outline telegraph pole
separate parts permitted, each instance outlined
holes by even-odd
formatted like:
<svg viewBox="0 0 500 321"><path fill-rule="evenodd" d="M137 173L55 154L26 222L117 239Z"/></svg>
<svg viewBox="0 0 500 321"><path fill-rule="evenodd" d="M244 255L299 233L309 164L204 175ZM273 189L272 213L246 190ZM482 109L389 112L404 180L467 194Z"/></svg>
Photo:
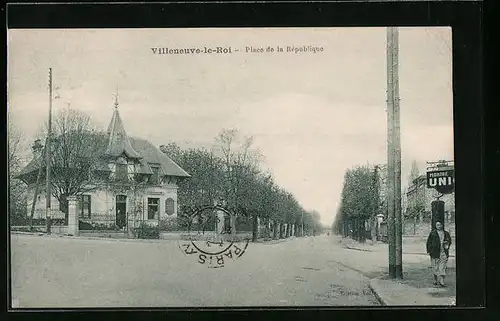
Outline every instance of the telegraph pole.
<svg viewBox="0 0 500 321"><path fill-rule="evenodd" d="M398 69L398 31L397 27L387 27L387 110L388 132L388 169L387 173L388 177L387 181L388 231L389 253L389 276L392 278L402 278L403 274L402 267L402 212L401 203L401 158L400 125L399 90Z"/></svg>
<svg viewBox="0 0 500 321"><path fill-rule="evenodd" d="M393 77L393 97L394 101L393 105L394 109L394 139L395 169L395 187L394 189L395 195L394 199L395 203L395 240L396 262L396 278L400 279L403 277L402 262L402 215L401 192L401 153L400 130L400 108L398 67L399 63L398 59L399 49L399 32L397 26L392 28L393 42L392 41L393 52L393 63L392 67Z"/></svg>
<svg viewBox="0 0 500 321"><path fill-rule="evenodd" d="M389 264L389 278L396 278L395 224L395 169L394 134L394 112L393 69L393 57L394 53L393 42L393 28L388 26L387 31L387 123L387 192L386 196L388 213L387 214L387 228Z"/></svg>
<svg viewBox="0 0 500 321"><path fill-rule="evenodd" d="M48 128L46 144L45 148L46 154L46 221L47 233L50 234L51 232L51 210L50 212L51 204L51 185L50 181L51 165L51 160L50 156L51 152L51 142L52 130L51 126L52 118L52 68L49 68L49 109Z"/></svg>

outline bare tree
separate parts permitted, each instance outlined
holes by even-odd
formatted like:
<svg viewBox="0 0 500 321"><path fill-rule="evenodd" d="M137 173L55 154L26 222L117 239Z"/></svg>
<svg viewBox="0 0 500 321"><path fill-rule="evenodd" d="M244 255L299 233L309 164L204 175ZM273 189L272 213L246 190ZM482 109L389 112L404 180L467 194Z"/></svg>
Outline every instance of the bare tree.
<svg viewBox="0 0 500 321"><path fill-rule="evenodd" d="M238 130L234 129L225 129L215 139L220 148L221 156L224 161L225 177L225 198L230 207L237 209L241 207L243 203L242 199L245 194L241 192L245 189L245 179L248 175L248 171L255 171L262 156L258 150L252 149L253 143L253 137L242 136ZM236 217L232 213L231 220L231 234L234 236L236 232Z"/></svg>
<svg viewBox="0 0 500 321"><path fill-rule="evenodd" d="M51 177L52 195L58 199L60 210L65 213L67 219L67 196L77 195L97 189L103 185L106 180L96 174L101 164L101 158L104 154L105 149L107 145L107 135L93 127L89 116L79 111L68 108L57 114L54 120L52 128L52 135L51 166L52 170Z"/></svg>
<svg viewBox="0 0 500 321"><path fill-rule="evenodd" d="M8 122L8 126L7 130L8 136L8 161L9 169L11 173L17 173L20 169L21 165L21 161L20 152L22 141L22 134L17 127L16 127L9 118Z"/></svg>
<svg viewBox="0 0 500 321"><path fill-rule="evenodd" d="M23 140L21 131L13 124L9 117L7 131L8 139L8 153L9 189L9 205L10 218L13 219L24 217L26 208L24 203L26 199L26 189L20 180L16 179L15 176L20 170L22 165L22 160L20 154L22 146Z"/></svg>

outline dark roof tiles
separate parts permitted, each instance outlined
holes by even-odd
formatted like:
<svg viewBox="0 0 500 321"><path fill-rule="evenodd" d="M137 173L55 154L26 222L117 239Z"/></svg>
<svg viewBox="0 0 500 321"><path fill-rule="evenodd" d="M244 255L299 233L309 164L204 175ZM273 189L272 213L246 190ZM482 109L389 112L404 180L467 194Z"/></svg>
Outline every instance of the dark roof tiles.
<svg viewBox="0 0 500 321"><path fill-rule="evenodd" d="M130 158L140 158L141 156L132 146L126 133L117 108L115 108L110 124L108 128L109 142L105 154L112 157L117 157L123 154L127 155Z"/></svg>
<svg viewBox="0 0 500 321"><path fill-rule="evenodd" d="M141 161L141 165L146 165L144 161L145 161L149 164L158 164L162 169L165 175L184 177L190 177L190 175L166 155L157 147L148 141L144 139L136 138L130 138L131 143L133 147L143 158ZM152 172L149 165L147 168L142 170L149 170L148 174Z"/></svg>
<svg viewBox="0 0 500 321"><path fill-rule="evenodd" d="M129 138L126 133L117 109L115 109L111 122L108 128L108 136L101 139L108 139L107 148L103 150L107 142L103 141L102 157L98 159L96 166L96 170L101 171L109 171L108 162L111 159L122 156L124 154L130 158L135 159L140 163L138 172L142 174L153 174L150 164L158 164L161 168L164 175L183 177L189 177L191 176L166 155L157 147L148 141L140 138ZM19 177L39 169L39 166L34 159L23 168L17 176ZM89 133L91 136L95 133Z"/></svg>

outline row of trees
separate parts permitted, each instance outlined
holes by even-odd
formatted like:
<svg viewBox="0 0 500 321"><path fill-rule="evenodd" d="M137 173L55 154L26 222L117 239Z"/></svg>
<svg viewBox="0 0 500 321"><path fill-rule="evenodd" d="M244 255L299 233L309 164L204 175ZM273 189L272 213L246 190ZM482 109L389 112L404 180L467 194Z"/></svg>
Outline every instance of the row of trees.
<svg viewBox="0 0 500 321"><path fill-rule="evenodd" d="M376 229L376 216L384 211L384 202L380 192L380 167L376 165L373 169L368 166L359 166L348 170L345 173L340 205L335 220L333 227L335 233L350 236L361 242L365 242L368 232Z"/></svg>
<svg viewBox="0 0 500 321"><path fill-rule="evenodd" d="M283 228L284 224L294 225L297 234L314 234L320 231L321 227L320 218L318 212L308 212L299 203L294 195L277 185L271 174L263 172L259 167L263 157L258 150L253 147L253 138L243 136L236 130L223 130L214 140L214 144L210 150L202 148L181 149L175 142L160 146L161 150L184 169L189 172L192 177L179 183L178 198L179 202L182 206L180 216L189 222L194 218L189 216L190 208L217 203L221 203L233 213L230 221L231 227L231 232L235 233L239 226L251 226L253 239L257 238L258 221L263 222L265 228L263 232L265 237L281 238L290 236L291 228L285 232Z"/></svg>

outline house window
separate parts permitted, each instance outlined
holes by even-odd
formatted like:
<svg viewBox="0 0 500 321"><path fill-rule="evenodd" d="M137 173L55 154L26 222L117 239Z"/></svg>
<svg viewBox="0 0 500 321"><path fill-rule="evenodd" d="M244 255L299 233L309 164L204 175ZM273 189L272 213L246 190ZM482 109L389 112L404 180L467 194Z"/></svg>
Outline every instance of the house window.
<svg viewBox="0 0 500 321"><path fill-rule="evenodd" d="M128 165L126 164L116 164L116 179L119 180L124 181L128 179Z"/></svg>
<svg viewBox="0 0 500 321"><path fill-rule="evenodd" d="M174 199L170 198L167 198L165 201L165 213L166 211L167 215L171 215L174 214L175 210L175 204Z"/></svg>
<svg viewBox="0 0 500 321"><path fill-rule="evenodd" d="M79 195L77 199L77 212L80 218L83 218L90 219L91 215L91 196L89 195Z"/></svg>
<svg viewBox="0 0 500 321"><path fill-rule="evenodd" d="M148 219L155 219L159 218L157 216L159 213L159 198L148 198Z"/></svg>
<svg viewBox="0 0 500 321"><path fill-rule="evenodd" d="M151 166L152 172L153 173L150 180L150 183L155 184L159 184L160 182L160 168L157 166Z"/></svg>

